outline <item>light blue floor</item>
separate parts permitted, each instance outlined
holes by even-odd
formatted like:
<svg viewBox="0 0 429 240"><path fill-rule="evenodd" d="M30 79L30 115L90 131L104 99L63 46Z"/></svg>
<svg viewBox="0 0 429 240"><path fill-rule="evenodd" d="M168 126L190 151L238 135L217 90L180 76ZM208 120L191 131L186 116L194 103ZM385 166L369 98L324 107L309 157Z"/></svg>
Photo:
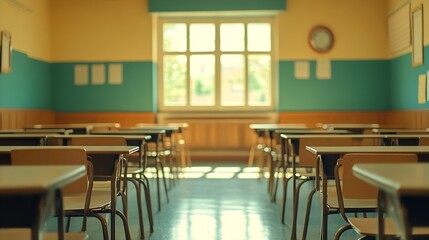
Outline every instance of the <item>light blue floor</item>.
<svg viewBox="0 0 429 240"><path fill-rule="evenodd" d="M259 240L268 239L273 240L290 239L291 205L290 192L288 199L286 225L281 224L281 207L282 191L279 187L277 202L272 203L268 195L266 179L259 180L254 178L254 169L245 168L245 163L239 162L232 164L223 164L233 168L221 168L219 163L214 166L210 164L205 164L206 168L195 168L188 174L188 178L180 179L169 192L170 202L166 202L164 192L162 196L162 210L158 212L156 200L156 184L155 179L150 179L154 214L155 231L150 235L146 211L144 212L145 218L145 231L146 239L155 240L239 240ZM309 230L307 237L308 240L319 239L320 231L320 205L318 197L314 197ZM129 217L131 233L134 240L139 238L138 220L135 201L135 192L133 186L129 186L129 196L130 204ZM298 239L301 239L303 218L306 202L306 197L312 184L304 184L299 204ZM329 220L329 239L332 239L337 229L345 223L338 215L330 215ZM89 239L102 239L99 223L95 220L90 219L88 230ZM117 239L124 239L121 221L117 217ZM341 239L356 239L359 237L349 230ZM73 228L77 230L79 221L73 221ZM197 170L205 169L202 173ZM230 178L217 178L226 176Z"/></svg>

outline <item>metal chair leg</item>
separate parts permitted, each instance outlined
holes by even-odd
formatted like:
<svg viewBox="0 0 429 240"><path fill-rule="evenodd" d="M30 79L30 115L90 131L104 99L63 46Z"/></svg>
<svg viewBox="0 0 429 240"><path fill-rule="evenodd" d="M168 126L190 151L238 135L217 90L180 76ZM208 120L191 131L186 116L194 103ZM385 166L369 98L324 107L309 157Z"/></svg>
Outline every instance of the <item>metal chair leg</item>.
<svg viewBox="0 0 429 240"><path fill-rule="evenodd" d="M307 235L309 219L310 212L312 201L313 195L314 195L316 191L315 187L309 194L308 196L307 203L305 218L304 223L303 234L302 239L305 240Z"/></svg>

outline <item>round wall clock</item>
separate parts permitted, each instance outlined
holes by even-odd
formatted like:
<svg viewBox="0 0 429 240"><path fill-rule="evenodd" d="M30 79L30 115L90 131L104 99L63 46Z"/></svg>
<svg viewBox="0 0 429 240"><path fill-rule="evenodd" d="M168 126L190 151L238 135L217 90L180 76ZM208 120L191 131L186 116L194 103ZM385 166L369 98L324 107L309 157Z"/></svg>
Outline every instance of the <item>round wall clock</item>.
<svg viewBox="0 0 429 240"><path fill-rule="evenodd" d="M322 53L328 52L333 46L334 44L334 36L331 30L328 28L324 26L314 26L310 32L308 40L311 47L311 48L317 52Z"/></svg>

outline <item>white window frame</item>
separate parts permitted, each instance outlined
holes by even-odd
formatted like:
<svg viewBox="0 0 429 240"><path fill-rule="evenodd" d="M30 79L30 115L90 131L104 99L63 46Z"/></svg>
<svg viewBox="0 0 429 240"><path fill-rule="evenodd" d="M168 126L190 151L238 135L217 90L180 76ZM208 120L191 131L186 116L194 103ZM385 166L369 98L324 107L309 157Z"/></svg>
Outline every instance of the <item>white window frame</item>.
<svg viewBox="0 0 429 240"><path fill-rule="evenodd" d="M196 17L192 18L184 17L160 17L158 20L157 36L158 68L158 108L160 112L194 112L198 111L231 112L265 112L275 110L277 95L275 90L277 86L275 79L277 71L275 67L277 61L275 51L275 21L274 17L254 17L250 18L236 17ZM232 54L236 53L245 55L245 66L246 72L245 83L245 106L221 106L220 99L220 58L222 51L220 51L220 23L257 23L259 22L271 24L271 52L258 52L254 51L250 52L246 50L237 52L229 51L224 53ZM187 59L187 106L164 106L164 99L163 70L163 23L183 23L187 24L187 52L179 52L176 54L186 55ZM215 106L190 106L190 73L189 69L190 63L189 59L191 55L202 54L209 54L215 54L216 63L215 70ZM254 53L268 53L271 57L271 94L270 105L266 106L248 106L248 86L247 81L248 67L247 56ZM193 23L211 23L215 24L216 47L214 52L190 52L189 42L189 24ZM245 39L245 46L247 46L247 36ZM248 32L246 26L244 31Z"/></svg>

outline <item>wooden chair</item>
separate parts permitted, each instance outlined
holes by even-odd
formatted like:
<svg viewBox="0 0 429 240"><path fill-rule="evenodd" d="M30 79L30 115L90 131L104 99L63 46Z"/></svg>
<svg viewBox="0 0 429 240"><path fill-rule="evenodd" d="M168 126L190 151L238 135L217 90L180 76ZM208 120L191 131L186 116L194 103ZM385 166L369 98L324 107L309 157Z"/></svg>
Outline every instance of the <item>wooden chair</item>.
<svg viewBox="0 0 429 240"><path fill-rule="evenodd" d="M297 187L294 201L299 203L300 190L303 184L310 181L314 183L315 186L308 196L307 203L303 232L303 239L306 239L307 230L308 228L309 217L313 196L317 190L318 180L318 166L316 157L313 154L306 150L306 146L343 146L360 145L360 143L353 142L353 138L325 138L321 136L317 138L304 138L300 139L298 149L298 156L293 155L296 159L295 161L297 165L300 182ZM284 215L286 203L286 191L284 191L282 221L284 221ZM295 214L295 218L292 220L296 223L298 214ZM290 168L291 163L288 163ZM292 150L294 148L291 146ZM337 156L332 156L335 158Z"/></svg>
<svg viewBox="0 0 429 240"><path fill-rule="evenodd" d="M108 239L107 227L107 223L103 217L99 214L98 209L102 209L110 205L110 194L92 194L93 182L93 168L91 163L87 161L87 156L85 150L80 148L72 149L36 149L17 149L11 151L11 161L12 165L84 165L87 169L87 175L84 177L62 188L63 195L64 215L68 217L72 217L76 216L83 217L82 231L86 231L87 218L88 216L95 217L101 222L104 238L106 240ZM27 233L16 233L23 236Z"/></svg>
<svg viewBox="0 0 429 240"><path fill-rule="evenodd" d="M339 229L336 234L334 239L340 239L341 235L347 230L352 229L364 236L361 239L375 238L378 234L378 217L350 217L346 212L375 212L377 200L378 190L374 187L366 183L354 176L352 168L355 164L364 163L393 163L404 164L418 161L417 156L413 154L383 153L366 153L362 154L358 153L350 153L345 155L339 159L335 168L335 178L339 207L339 211L342 217L347 223L347 224ZM395 237L399 236L399 232L390 218L385 218L385 233L386 237ZM419 229L412 232L416 236L429 236L427 229Z"/></svg>
<svg viewBox="0 0 429 240"><path fill-rule="evenodd" d="M149 183L144 173L146 165L144 155L144 159L138 159L137 162L133 162L127 161L127 174L123 176L126 180L130 181L134 185L136 189L137 205L139 213L139 224L142 240L144 237L144 230L143 215L141 193L141 186L142 184L145 194L146 204L150 226L150 231L153 232L153 219L151 201ZM126 146L127 144L125 137L115 136L92 136L90 137L74 137L70 139L69 145L74 146ZM122 198L124 209L125 216L127 213L127 207L126 183L120 193ZM105 188L106 186L102 184L97 185L97 180L95 186L96 187ZM137 159L127 156L127 160L133 159ZM92 161L100 161L100 159L92 159ZM144 145L139 147L145 147ZM130 177L127 177L129 173Z"/></svg>
<svg viewBox="0 0 429 240"><path fill-rule="evenodd" d="M420 137L419 141L419 145L422 146L429 146L429 137Z"/></svg>

